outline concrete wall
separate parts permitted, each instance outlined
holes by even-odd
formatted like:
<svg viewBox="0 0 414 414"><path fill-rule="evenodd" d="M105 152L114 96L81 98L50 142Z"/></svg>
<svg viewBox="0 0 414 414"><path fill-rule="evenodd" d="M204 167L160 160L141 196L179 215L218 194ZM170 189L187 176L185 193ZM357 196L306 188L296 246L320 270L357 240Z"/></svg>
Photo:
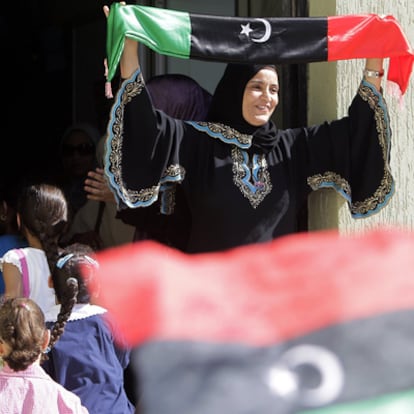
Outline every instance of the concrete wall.
<svg viewBox="0 0 414 414"><path fill-rule="evenodd" d="M344 234L363 231L380 226L398 226L410 229L414 229L414 138L413 134L414 108L414 76L403 101L403 107L387 90L385 78L383 82L385 98L388 104L393 135L391 158L391 169L396 182L395 195L384 209L377 214L365 219L354 219L350 216L347 204L333 190L324 190L314 193L309 199L309 226L311 230L337 228ZM352 99L361 79L365 61L361 59L334 63L311 64L309 72L309 123L316 123L346 115L348 106ZM414 45L414 28L412 24L414 17L414 8L411 0L349 0L345 1L325 0L310 0L310 15L315 16L355 14L366 13L391 14L398 20L412 45ZM387 69L388 60L384 60Z"/></svg>

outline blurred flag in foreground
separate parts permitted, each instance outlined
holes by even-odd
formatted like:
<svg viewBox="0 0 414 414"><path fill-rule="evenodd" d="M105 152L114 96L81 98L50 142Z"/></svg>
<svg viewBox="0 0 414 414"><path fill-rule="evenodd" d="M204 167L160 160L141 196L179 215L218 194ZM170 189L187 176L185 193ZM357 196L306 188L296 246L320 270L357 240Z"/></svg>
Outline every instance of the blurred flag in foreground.
<svg viewBox="0 0 414 414"><path fill-rule="evenodd" d="M306 233L283 237L270 243L246 246L223 252L187 255L153 242L147 241L99 252L100 270L91 287L92 293L99 293L98 303L109 310L123 337L135 348L132 363L138 379L143 414L254 414L414 414L414 234L400 230L378 229L361 235L341 236L334 232Z"/></svg>

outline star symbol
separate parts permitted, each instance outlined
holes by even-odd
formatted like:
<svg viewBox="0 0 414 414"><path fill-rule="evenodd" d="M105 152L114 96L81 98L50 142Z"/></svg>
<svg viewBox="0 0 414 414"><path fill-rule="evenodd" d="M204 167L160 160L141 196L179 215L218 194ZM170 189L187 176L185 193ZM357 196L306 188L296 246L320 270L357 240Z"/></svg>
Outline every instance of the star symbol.
<svg viewBox="0 0 414 414"><path fill-rule="evenodd" d="M254 30L252 28L251 30L250 23L245 24L247 25L241 25L242 30L241 30L240 34L243 34L247 36L248 38L250 33L251 32Z"/></svg>

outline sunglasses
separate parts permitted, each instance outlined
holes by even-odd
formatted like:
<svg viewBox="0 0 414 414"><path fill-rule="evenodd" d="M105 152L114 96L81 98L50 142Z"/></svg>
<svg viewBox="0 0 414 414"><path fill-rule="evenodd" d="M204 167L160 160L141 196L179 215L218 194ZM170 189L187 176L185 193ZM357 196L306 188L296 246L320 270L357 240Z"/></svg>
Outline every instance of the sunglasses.
<svg viewBox="0 0 414 414"><path fill-rule="evenodd" d="M72 156L76 153L79 155L84 156L88 156L93 154L95 150L95 148L93 144L87 143L82 143L84 144L74 145L63 145L62 149L62 153L64 157Z"/></svg>

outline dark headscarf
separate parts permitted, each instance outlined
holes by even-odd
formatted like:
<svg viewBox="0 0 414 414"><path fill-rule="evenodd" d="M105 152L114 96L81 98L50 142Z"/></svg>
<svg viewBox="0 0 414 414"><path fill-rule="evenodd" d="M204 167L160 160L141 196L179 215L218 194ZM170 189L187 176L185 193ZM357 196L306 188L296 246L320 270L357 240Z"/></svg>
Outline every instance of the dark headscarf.
<svg viewBox="0 0 414 414"><path fill-rule="evenodd" d="M264 67L270 67L276 69L274 65L244 64L228 64L222 77L217 86L212 99L209 112L207 118L208 121L222 123L231 127L242 133L246 134L253 135L252 149L256 152L268 152L276 145L277 139L277 130L272 120L260 127L253 126L244 120L242 113L242 107L244 91L249 80Z"/></svg>
<svg viewBox="0 0 414 414"><path fill-rule="evenodd" d="M205 120L211 100L211 94L197 83L194 79L182 74L166 74L153 77L145 83L152 99L154 107L177 119L200 121Z"/></svg>

